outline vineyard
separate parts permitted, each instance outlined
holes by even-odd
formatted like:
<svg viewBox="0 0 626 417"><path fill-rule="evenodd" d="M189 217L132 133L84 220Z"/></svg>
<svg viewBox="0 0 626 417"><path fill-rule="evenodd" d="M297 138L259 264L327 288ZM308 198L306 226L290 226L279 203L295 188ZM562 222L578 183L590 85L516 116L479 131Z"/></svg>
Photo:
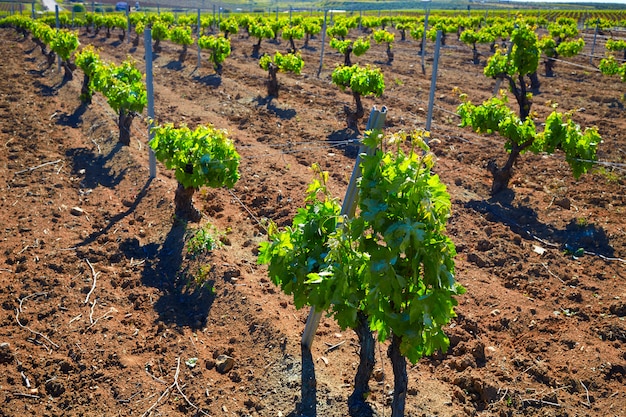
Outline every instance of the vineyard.
<svg viewBox="0 0 626 417"><path fill-rule="evenodd" d="M32 21L28 7L23 16L11 15L0 24L4 52L0 65L0 173L3 238L0 249L0 416L122 415L301 416L620 416L626 414L626 230L626 102L626 17L622 11L565 10L523 14L431 12L425 31L423 13L385 15L286 13L266 15L150 12L61 14L58 25L53 13ZM300 345L311 307L323 313L310 350ZM382 129L367 116L383 117ZM347 207L352 192L360 197Z"/></svg>

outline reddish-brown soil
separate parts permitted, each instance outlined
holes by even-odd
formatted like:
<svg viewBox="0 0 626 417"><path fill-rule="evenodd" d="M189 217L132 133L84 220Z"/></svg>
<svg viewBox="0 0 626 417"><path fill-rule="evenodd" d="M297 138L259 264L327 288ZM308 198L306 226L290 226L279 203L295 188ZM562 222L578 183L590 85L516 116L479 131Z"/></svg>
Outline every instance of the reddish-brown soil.
<svg viewBox="0 0 626 417"><path fill-rule="evenodd" d="M314 162L330 172L332 192L342 197L354 165L354 150L343 144L349 138L341 108L352 100L330 83L330 72L342 57L327 47L322 73L318 79L319 38L303 53L306 63L302 76L279 74L281 97L266 101L265 74L251 55L253 40L236 36L221 78L214 75L205 56L199 69L193 51L184 64L178 64L178 47L168 42L154 61L156 119L163 122L208 123L228 129L241 155L241 179L233 190L202 189L194 200L204 216L200 224L182 222L173 216L175 178L160 165L157 177L149 181L146 118L134 120L131 147L118 146L116 118L101 95L88 108L80 105L81 72L64 85L55 64L49 69L39 49L12 29L1 29L0 92L0 222L3 228L0 255L0 416L78 416L156 415L296 416L301 396L300 339L308 311L299 310L267 279L265 267L256 265L257 246L265 238L264 219L287 225L302 202ZM435 170L448 185L454 208L447 228L458 249L456 276L468 292L459 298L458 316L447 329L452 344L448 352L410 366L407 416L626 416L626 265L625 198L626 114L619 100L625 85L593 70L585 56L557 65L555 79L545 79L533 107L541 120L555 101L583 126L597 126L604 139L598 155L605 165L575 181L562 155L523 155L508 191L492 199L486 161L506 156L500 139L457 128L458 86L476 102L488 98L495 84L471 63L471 49L450 38L441 58L432 131L438 160ZM376 44L359 62L381 66L388 86L382 98L365 100L365 108L388 106L387 131L424 127L432 63L432 43L423 76L415 41L396 42L394 64L386 65L384 47ZM317 333L312 353L316 374L317 416L345 416L358 356L357 337L325 317ZM393 381L384 343L379 346L369 402L380 416L388 415ZM99 46L103 60L119 62L131 54L144 69L144 47L81 32L81 43ZM221 247L195 257L187 253L192 232L210 223ZM233 370L222 373L214 365L222 353L234 358ZM263 42L261 51L286 50L288 45ZM576 258L566 248L586 250Z"/></svg>

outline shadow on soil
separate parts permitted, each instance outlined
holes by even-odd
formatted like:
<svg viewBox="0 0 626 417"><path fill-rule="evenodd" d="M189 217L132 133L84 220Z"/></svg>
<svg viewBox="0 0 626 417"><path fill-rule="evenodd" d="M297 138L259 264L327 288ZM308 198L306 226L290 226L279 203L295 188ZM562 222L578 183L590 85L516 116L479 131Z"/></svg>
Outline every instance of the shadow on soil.
<svg viewBox="0 0 626 417"><path fill-rule="evenodd" d="M112 229L117 226L119 222L134 212L141 201L146 195L152 181L151 177L138 193L135 199L126 210L107 219L107 224L104 228L98 229L85 238L81 243L77 245L78 247L87 246L96 241L100 236L105 235ZM128 259L134 258L139 259L145 258L146 254L150 252L147 248L144 248L141 256L125 253ZM152 252L156 252L153 249Z"/></svg>
<svg viewBox="0 0 626 417"><path fill-rule="evenodd" d="M604 229L593 224L589 224L584 221L577 222L573 220L563 229L558 229L549 224L545 224L539 221L537 213L533 209L522 206L513 206L514 192L510 190L506 190L487 200L475 200L467 202L466 207L486 215L488 220L502 223L507 226L514 232L525 238L538 238L545 242L552 243L564 250L573 254L582 254L583 250L607 257L614 257L614 251Z"/></svg>
<svg viewBox="0 0 626 417"><path fill-rule="evenodd" d="M217 74L210 74L212 75L200 76L194 76L193 79L197 82L198 82L207 86L216 88L220 86L222 82L222 81L221 77Z"/></svg>
<svg viewBox="0 0 626 417"><path fill-rule="evenodd" d="M328 141L334 148L342 150L347 157L354 158L358 157L359 149L359 145L357 141L359 135L354 130L347 128L339 130L333 132L327 136Z"/></svg>
<svg viewBox="0 0 626 417"><path fill-rule="evenodd" d="M267 110L283 120L289 120L295 117L297 113L295 109L284 109L280 108L273 104L272 100L273 101L275 97L271 96L262 97L258 95L255 100L259 106L265 106Z"/></svg>
<svg viewBox="0 0 626 417"><path fill-rule="evenodd" d="M172 61L161 67L170 70L179 71L183 69L184 67L182 63L182 62L178 61Z"/></svg>
<svg viewBox="0 0 626 417"><path fill-rule="evenodd" d="M38 92L41 96L48 97L56 96L58 93L58 88L54 86L49 86L37 81L36 81L34 86L38 91ZM31 71L31 73L35 73L39 74L39 72L35 71ZM42 71L42 75L46 71Z"/></svg>
<svg viewBox="0 0 626 417"><path fill-rule="evenodd" d="M161 297L154 303L153 307L159 316L158 320L166 324L174 324L200 330L206 325L207 318L215 297L213 289L215 280L206 280L201 285L192 282L187 273L182 267L187 223L178 219L173 222L172 227L160 248L152 247L141 247L136 238L120 244L120 249L127 257L135 252L140 256L155 260L144 267L142 280L143 284L157 288L161 290Z"/></svg>
<svg viewBox="0 0 626 417"><path fill-rule="evenodd" d="M100 185L110 188L117 186L124 177L127 169L117 172L113 172L111 168L107 167L107 163L125 146L117 142L108 155L98 154L94 154L93 151L83 148L74 148L66 150L66 156L72 158L73 162L73 173L78 174L84 169L84 178L81 182L81 188L92 189Z"/></svg>
<svg viewBox="0 0 626 417"><path fill-rule="evenodd" d="M83 102L75 110L71 115L66 114L68 113L63 113L58 116L57 124L74 128L78 128L82 123L82 117L88 108L88 104Z"/></svg>

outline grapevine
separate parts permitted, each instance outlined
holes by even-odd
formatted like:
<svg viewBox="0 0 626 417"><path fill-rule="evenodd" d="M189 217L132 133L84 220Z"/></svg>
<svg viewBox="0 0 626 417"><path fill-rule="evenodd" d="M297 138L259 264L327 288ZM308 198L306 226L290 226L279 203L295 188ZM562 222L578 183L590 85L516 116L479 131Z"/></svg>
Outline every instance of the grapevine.
<svg viewBox="0 0 626 417"><path fill-rule="evenodd" d="M177 128L172 124L165 124L152 128L153 138L148 144L154 149L156 158L165 164L166 168L175 170L175 175L179 184L175 196L176 212L182 216L196 222L200 219L200 214L193 204L193 195L196 189L202 186L217 188L225 186L229 188L233 187L239 178L238 170L240 158L225 130L217 129L210 125L201 125L193 130L184 125Z"/></svg>
<svg viewBox="0 0 626 417"><path fill-rule="evenodd" d="M358 132L358 120L364 116L364 112L361 97L371 95L378 97L383 94L385 86L383 73L379 68L361 67L355 64L351 66L339 66L332 72L332 82L338 86L343 90L350 87L356 106L356 111L350 110L348 106L344 106L344 111L347 117L348 128Z"/></svg>
<svg viewBox="0 0 626 417"><path fill-rule="evenodd" d="M183 46L179 56L179 61L182 63L185 59L187 54L188 46L194 43L191 35L192 31L190 26L174 26L169 33L169 37L173 43Z"/></svg>
<svg viewBox="0 0 626 417"><path fill-rule="evenodd" d="M377 44L383 43L387 43L386 55L387 53L387 63L389 66L393 62L394 56L392 49L392 44L394 41L394 34L387 31L383 29L374 31L373 37Z"/></svg>
<svg viewBox="0 0 626 417"><path fill-rule="evenodd" d="M431 174L434 160L423 140L423 133L394 135L390 141L394 151L383 152L380 132L374 131L366 135L365 144L378 150L372 155L363 155L362 167L363 177L358 184L360 215L352 220L341 216L338 202L330 196L327 187L328 174L313 166L319 177L308 188L305 208L299 209L291 226L279 231L272 223L268 231L269 242L261 243L258 262L268 264L269 278L286 293L293 295L297 309L309 304L321 310L329 310L342 328L353 327L363 342L363 332L357 331L361 322L377 332L380 340L393 339L389 354L394 365L394 385L393 416L403 416L406 373L405 357L415 364L420 357L447 349L449 342L442 329L454 315L455 297L465 291L454 279L454 244L444 233L450 209L450 198L438 177ZM355 383L355 394L361 395L360 402L367 393L367 378L364 384ZM359 405L354 393L349 402L350 409ZM409 153L401 151L407 138L411 141Z"/></svg>
<svg viewBox="0 0 626 417"><path fill-rule="evenodd" d="M119 118L118 124L119 130L119 141L125 145L130 145L130 130L134 117L142 112L147 104L147 95L146 88L143 82L143 74L137 69L134 61L129 57L119 66L113 63L102 66L100 71L98 71L94 74L93 83L95 90L101 92L106 98L108 103L114 111L118 112Z"/></svg>
<svg viewBox="0 0 626 417"><path fill-rule="evenodd" d="M50 43L51 50L61 58L64 71L64 80L68 81L73 79L73 70L75 66L70 60L71 56L78 47L79 45L78 34L62 28L61 30L57 31Z"/></svg>
<svg viewBox="0 0 626 417"><path fill-rule="evenodd" d="M268 72L268 79L267 83L268 89L268 96L273 97L278 97L279 90L279 86L277 78L277 72L290 72L299 75L304 65L304 62L299 53L296 54L290 53L284 55L277 51L273 57L265 54L259 59L259 66Z"/></svg>
<svg viewBox="0 0 626 417"><path fill-rule="evenodd" d="M210 59L214 69L218 75L222 75L223 63L230 54L231 52L230 40L224 37L218 37L212 35L208 36L201 36L198 40L198 45L203 49L211 50Z"/></svg>
<svg viewBox="0 0 626 417"><path fill-rule="evenodd" d="M83 71L84 77L81 89L81 101L88 104L90 103L93 95L94 88L92 80L95 74L101 69L102 63L98 54L92 45L88 45L76 54L75 64Z"/></svg>

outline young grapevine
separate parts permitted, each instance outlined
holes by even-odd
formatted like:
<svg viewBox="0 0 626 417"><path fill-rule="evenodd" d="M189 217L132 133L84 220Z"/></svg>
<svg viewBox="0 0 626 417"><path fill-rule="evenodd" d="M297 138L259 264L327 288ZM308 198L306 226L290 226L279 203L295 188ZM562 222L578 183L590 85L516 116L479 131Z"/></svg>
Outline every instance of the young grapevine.
<svg viewBox="0 0 626 417"><path fill-rule="evenodd" d="M156 158L165 164L168 169L174 169L178 185L175 196L176 213L192 221L198 221L201 216L199 212L193 205L193 195L196 189L202 186L206 186L214 188L225 187L232 188L239 178L239 165L240 157L224 129L217 129L210 125L201 125L193 130L184 125L177 128L172 124L165 124L152 128L153 138L149 144L154 150Z"/></svg>
<svg viewBox="0 0 626 417"><path fill-rule="evenodd" d="M95 73L93 79L93 83L95 90L101 92L106 98L108 103L113 110L118 113L119 141L126 146L130 145L130 132L133 119L142 112L147 104L147 93L145 85L143 82L143 75L136 67L135 61L128 57L120 66L113 63L103 65L100 70Z"/></svg>
<svg viewBox="0 0 626 417"><path fill-rule="evenodd" d="M224 37L210 35L206 36L202 35L198 40L198 45L203 49L207 49L211 51L209 60L210 60L216 73L221 76L223 68L223 63L230 54L231 52L231 47L230 40Z"/></svg>
<svg viewBox="0 0 626 417"><path fill-rule="evenodd" d="M372 95L379 97L383 94L385 86L383 73L379 68L361 67L355 64L351 66L339 66L332 72L332 82L343 90L350 87L356 106L356 110L352 111L348 106L344 106L344 111L347 117L348 127L358 133L358 120L364 116L364 110L361 99L362 96Z"/></svg>
<svg viewBox="0 0 626 417"><path fill-rule="evenodd" d="M278 97L279 90L279 86L277 78L277 72L291 72L297 75L300 74L304 64L304 62L299 53L296 54L290 53L284 55L277 51L273 57L265 54L259 59L259 66L268 72L268 80L267 84L268 90L268 96L274 97Z"/></svg>

